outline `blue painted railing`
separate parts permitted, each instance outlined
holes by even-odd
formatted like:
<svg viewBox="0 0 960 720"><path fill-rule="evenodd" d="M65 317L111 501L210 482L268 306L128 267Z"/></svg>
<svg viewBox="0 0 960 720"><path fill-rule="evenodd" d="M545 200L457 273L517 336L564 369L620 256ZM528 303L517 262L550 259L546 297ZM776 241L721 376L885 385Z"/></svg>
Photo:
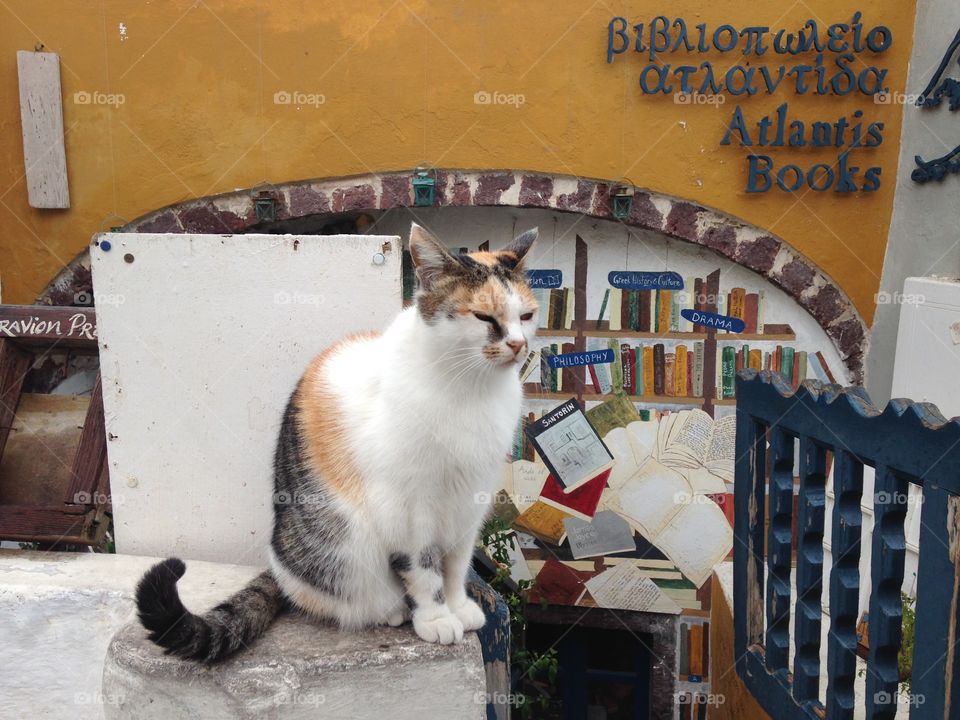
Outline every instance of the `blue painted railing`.
<svg viewBox="0 0 960 720"><path fill-rule="evenodd" d="M960 421L947 422L933 405L894 399L882 413L874 408L864 390L806 381L795 391L776 373L745 370L738 375L735 487L734 606L736 668L739 675L758 702L775 720L808 719L846 720L854 717L862 496L864 463L876 469L870 579L869 626L865 717L872 720L893 718L897 710L902 611L900 591L904 573L904 523L910 482L922 488L921 522L910 718L960 719L960 450ZM829 622L826 688L820 688L821 612L825 494L828 454L833 461L832 565L829 569ZM796 598L791 589L793 476L799 476L795 586ZM795 443L799 443L799 468L794 469Z"/></svg>

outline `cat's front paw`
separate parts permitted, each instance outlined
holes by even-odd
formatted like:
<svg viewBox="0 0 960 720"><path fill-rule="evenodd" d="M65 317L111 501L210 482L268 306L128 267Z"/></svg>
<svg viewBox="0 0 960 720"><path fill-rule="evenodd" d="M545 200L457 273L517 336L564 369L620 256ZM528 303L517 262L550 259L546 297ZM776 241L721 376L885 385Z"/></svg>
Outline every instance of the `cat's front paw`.
<svg viewBox="0 0 960 720"><path fill-rule="evenodd" d="M413 616L413 623L414 629L418 636L428 642L443 644L459 643L463 637L464 628L459 618L451 612L447 611L441 614L430 616L415 612Z"/></svg>
<svg viewBox="0 0 960 720"><path fill-rule="evenodd" d="M466 597L457 604L450 605L452 611L460 621L465 632L478 630L484 626L486 619L484 612L476 602Z"/></svg>

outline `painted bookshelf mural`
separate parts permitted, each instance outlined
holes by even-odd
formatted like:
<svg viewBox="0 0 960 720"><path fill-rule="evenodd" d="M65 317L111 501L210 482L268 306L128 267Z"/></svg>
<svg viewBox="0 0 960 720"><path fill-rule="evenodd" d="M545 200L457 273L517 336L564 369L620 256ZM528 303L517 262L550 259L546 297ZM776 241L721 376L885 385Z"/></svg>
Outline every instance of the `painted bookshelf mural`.
<svg viewBox="0 0 960 720"><path fill-rule="evenodd" d="M791 323L800 317L776 317L767 296L778 291L761 279L729 286L714 256L706 255L697 273L684 277L669 270L610 267L590 272L588 242L576 236L572 277L553 268L534 269L530 277L541 306L538 342L521 368L526 407L494 506L496 514L515 531L512 575L530 584L529 601L674 614L678 617L678 687L690 695L692 718L700 715L695 701L709 692L708 625L711 575L716 565L729 559L732 549L735 412L734 374L744 367L776 370L795 384L809 377L833 382L827 338L800 346Z"/></svg>

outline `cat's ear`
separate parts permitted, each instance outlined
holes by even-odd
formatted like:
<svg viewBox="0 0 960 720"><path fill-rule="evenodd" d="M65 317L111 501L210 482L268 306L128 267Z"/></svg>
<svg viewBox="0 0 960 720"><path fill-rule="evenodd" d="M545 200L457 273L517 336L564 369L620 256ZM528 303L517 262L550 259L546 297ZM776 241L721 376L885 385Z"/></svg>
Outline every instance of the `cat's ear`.
<svg viewBox="0 0 960 720"><path fill-rule="evenodd" d="M409 246L416 273L424 289L429 289L438 278L460 267L441 242L428 231L416 223L411 224Z"/></svg>
<svg viewBox="0 0 960 720"><path fill-rule="evenodd" d="M515 256L516 260L514 264L515 267L520 267L532 246L538 237L539 232L538 228L532 228L519 235L506 247L500 252L509 253Z"/></svg>

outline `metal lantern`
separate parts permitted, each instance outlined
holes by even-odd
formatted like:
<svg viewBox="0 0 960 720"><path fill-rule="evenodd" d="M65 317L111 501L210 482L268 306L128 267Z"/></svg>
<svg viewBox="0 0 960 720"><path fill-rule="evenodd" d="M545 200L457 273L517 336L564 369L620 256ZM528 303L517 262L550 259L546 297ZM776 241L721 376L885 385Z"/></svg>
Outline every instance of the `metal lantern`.
<svg viewBox="0 0 960 720"><path fill-rule="evenodd" d="M434 172L429 169L424 167L418 167L415 171L412 182L414 195L414 205L421 207L432 206L434 202L436 181Z"/></svg>
<svg viewBox="0 0 960 720"><path fill-rule="evenodd" d="M274 222L276 219L276 200L265 191L262 191L254 197L254 203L255 215L258 222Z"/></svg>
<svg viewBox="0 0 960 720"><path fill-rule="evenodd" d="M612 212L614 217L620 220L625 220L629 218L631 210L634 193L634 188L631 186L620 185L617 189L613 196Z"/></svg>

